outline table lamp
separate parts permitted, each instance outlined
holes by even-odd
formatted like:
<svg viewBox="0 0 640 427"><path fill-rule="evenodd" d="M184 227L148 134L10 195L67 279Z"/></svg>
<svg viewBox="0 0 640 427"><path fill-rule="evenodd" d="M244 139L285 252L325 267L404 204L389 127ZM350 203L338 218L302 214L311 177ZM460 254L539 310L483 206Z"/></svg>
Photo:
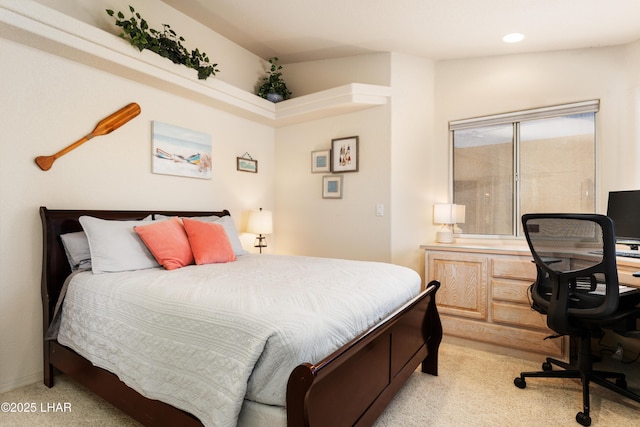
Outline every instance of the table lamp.
<svg viewBox="0 0 640 427"><path fill-rule="evenodd" d="M458 223L464 223L465 219L465 205L447 204L435 204L434 207L433 222L436 224L442 224L441 229L436 234L436 241L439 243L454 243L454 225Z"/></svg>
<svg viewBox="0 0 640 427"><path fill-rule="evenodd" d="M257 234L257 236L253 247L259 248L261 254L262 252L262 248L267 247L265 234L272 234L273 230L272 213L271 211L264 210L261 208L257 211L251 211L248 218L247 231L249 233Z"/></svg>

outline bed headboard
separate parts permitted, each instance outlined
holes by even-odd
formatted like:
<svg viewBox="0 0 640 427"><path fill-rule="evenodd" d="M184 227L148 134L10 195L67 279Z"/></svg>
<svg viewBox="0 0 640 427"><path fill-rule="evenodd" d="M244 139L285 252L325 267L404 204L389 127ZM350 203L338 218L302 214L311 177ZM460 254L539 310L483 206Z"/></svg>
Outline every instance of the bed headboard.
<svg viewBox="0 0 640 427"><path fill-rule="evenodd" d="M65 280L71 271L64 249L60 235L83 230L79 222L79 216L87 215L103 219L116 220L139 220L151 215L182 216L223 216L230 215L229 210L217 211L152 211L98 210L52 210L45 207L40 207L40 214L43 230L43 252L41 286L41 292L43 307L44 334L51 321L56 303Z"/></svg>

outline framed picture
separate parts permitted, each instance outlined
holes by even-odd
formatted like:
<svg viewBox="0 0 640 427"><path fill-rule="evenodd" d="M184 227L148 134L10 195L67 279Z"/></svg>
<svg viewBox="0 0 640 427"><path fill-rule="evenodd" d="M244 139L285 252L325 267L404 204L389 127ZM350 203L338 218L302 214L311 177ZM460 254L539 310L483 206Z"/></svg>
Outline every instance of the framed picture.
<svg viewBox="0 0 640 427"><path fill-rule="evenodd" d="M351 136L351 137L332 139L331 154L331 170L334 173L349 172L358 172L358 145L359 140L358 136Z"/></svg>
<svg viewBox="0 0 640 427"><path fill-rule="evenodd" d="M330 157L331 150L321 150L319 151L314 151L311 153L312 157L312 161L311 172L314 173L331 172L331 168Z"/></svg>
<svg viewBox="0 0 640 427"><path fill-rule="evenodd" d="M338 199L342 198L342 189L343 177L339 175L324 175L323 178L323 189L322 198L334 198Z"/></svg>
<svg viewBox="0 0 640 427"><path fill-rule="evenodd" d="M253 159L241 157L237 157L237 170L240 171L246 172L257 173L258 171L258 161Z"/></svg>
<svg viewBox="0 0 640 427"><path fill-rule="evenodd" d="M211 135L204 133L152 120L152 173L208 179L212 178L212 148Z"/></svg>

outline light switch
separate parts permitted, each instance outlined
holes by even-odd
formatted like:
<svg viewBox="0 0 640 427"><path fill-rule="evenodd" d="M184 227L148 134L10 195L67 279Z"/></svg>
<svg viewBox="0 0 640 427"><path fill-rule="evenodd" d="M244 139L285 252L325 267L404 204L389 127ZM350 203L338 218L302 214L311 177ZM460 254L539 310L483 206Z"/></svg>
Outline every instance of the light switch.
<svg viewBox="0 0 640 427"><path fill-rule="evenodd" d="M384 216L384 204L377 204L376 207L376 216L380 217Z"/></svg>

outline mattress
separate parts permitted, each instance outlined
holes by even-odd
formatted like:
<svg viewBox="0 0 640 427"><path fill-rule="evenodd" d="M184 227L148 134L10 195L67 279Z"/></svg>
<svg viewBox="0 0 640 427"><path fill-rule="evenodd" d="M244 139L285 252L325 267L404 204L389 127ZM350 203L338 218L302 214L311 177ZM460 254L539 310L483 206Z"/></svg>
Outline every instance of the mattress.
<svg viewBox="0 0 640 427"><path fill-rule="evenodd" d="M170 271L160 268L105 274L79 273L70 281L62 310L58 342L71 348L96 365L114 373L126 384L146 397L163 401L191 413L208 426L236 426L242 405L284 407L287 381L292 370L301 363L316 363L383 318L392 311L419 293L422 281L416 272L407 268L385 263L306 257L247 254L230 263L190 266Z"/></svg>

